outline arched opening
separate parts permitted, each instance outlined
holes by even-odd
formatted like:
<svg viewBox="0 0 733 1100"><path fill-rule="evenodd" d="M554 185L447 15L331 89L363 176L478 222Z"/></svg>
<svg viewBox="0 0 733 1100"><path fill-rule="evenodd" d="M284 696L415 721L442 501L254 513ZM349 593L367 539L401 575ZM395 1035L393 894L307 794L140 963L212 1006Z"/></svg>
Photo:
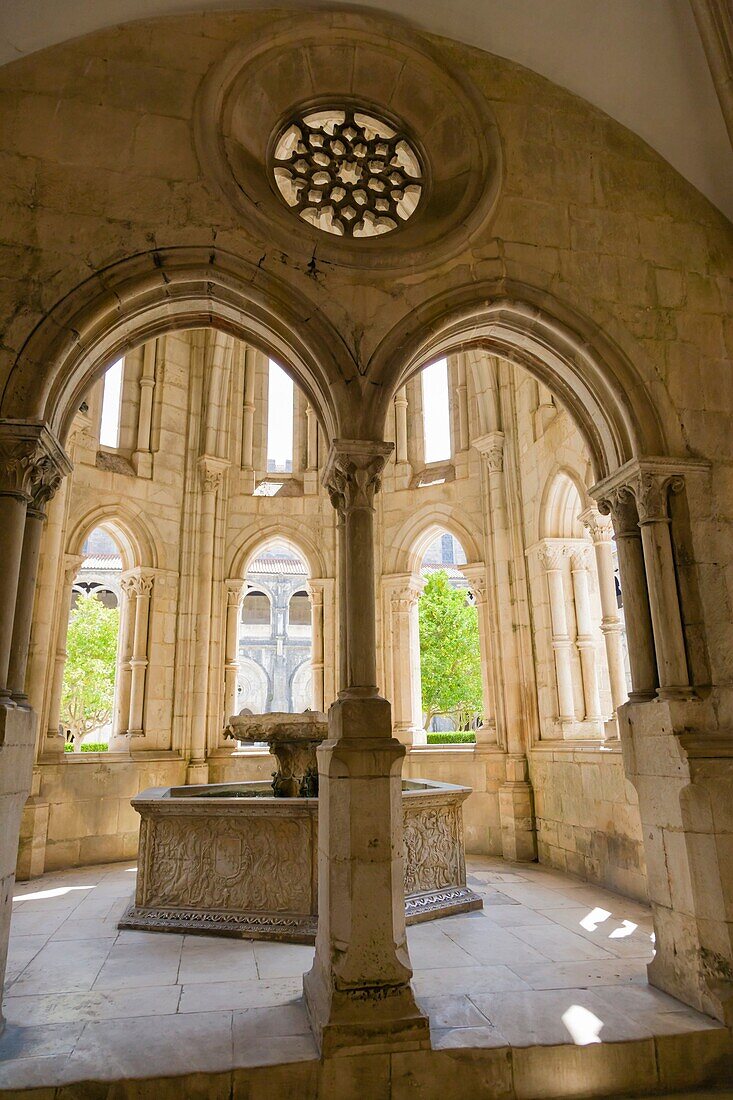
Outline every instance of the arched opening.
<svg viewBox="0 0 733 1100"><path fill-rule="evenodd" d="M441 531L424 552L420 567L424 585L419 601L419 633L422 718L428 744L470 743L475 741L475 729L483 722L482 662L477 611L469 583L461 568L466 562L466 555L459 541L449 531Z"/></svg>
<svg viewBox="0 0 733 1100"><path fill-rule="evenodd" d="M103 526L91 531L83 543L81 564L72 586L70 604L64 625L66 654L61 685L59 723L67 752L107 752L112 734L116 698L120 684L120 617L122 560L121 551L111 531Z"/></svg>
<svg viewBox="0 0 733 1100"><path fill-rule="evenodd" d="M261 671L253 696L247 696L243 690L238 691L237 712L245 707L254 713L269 712L293 712L312 707L312 684L308 680L311 668L311 603L304 586L308 578L308 566L297 549L284 541L274 540L258 548L250 559L247 567L238 639L237 656L240 667L238 678L240 689L245 685L241 670L255 666ZM267 682L267 696L262 700L261 684Z"/></svg>

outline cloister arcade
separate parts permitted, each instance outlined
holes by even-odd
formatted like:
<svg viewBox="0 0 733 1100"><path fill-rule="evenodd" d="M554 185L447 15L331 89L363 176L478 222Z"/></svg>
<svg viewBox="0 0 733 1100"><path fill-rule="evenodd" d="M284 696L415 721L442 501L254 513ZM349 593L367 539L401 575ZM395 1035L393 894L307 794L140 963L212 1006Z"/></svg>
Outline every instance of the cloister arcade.
<svg viewBox="0 0 733 1100"><path fill-rule="evenodd" d="M730 257L729 223L638 140L560 89L549 162L564 162L559 184L523 170L538 87L514 64L427 39L376 17L340 12L300 14L271 38L263 13L222 17L212 38L180 16L169 28L198 44L196 92L183 119L162 121L154 155L134 145L129 196L68 226L38 227L33 264L12 275L0 364L0 853L0 971L8 938L11 885L51 871L136 857L138 820L129 799L144 788L268 778L269 756L227 740L227 719L241 708L328 710L329 738L319 750L319 922L314 965L304 978L305 1002L322 1057L428 1051L430 1026L413 993L402 902L401 777L466 784L465 835L468 852L547 865L651 904L656 925L651 983L730 1027L733 956L730 727L733 719L731 577L730 392L711 404L723 358L722 278ZM262 135L279 133L292 92L270 64L310 65L313 101L325 96L344 41L355 56L349 97L388 102L430 169L417 212L391 237L325 236L255 180ZM106 753L67 753L59 714L69 611L88 537L104 530L120 549L120 629L114 716ZM449 565L477 612L483 712L473 744L427 744L420 679L419 607L429 548L445 533L463 553ZM645 190L646 218L655 228L643 279L604 276L606 223L632 216L638 189L619 181L616 159L659 180ZM565 113L593 129L600 184L562 159L574 132ZM99 133L88 103L79 115L76 138L98 150L89 176L107 173L115 134ZM54 201L69 206L84 167L73 161L59 170ZM660 289L669 270L686 282L675 328ZM113 369L117 389L116 434L104 429L105 377ZM73 45L73 58L113 48L111 31ZM55 125L50 96L36 107L40 134ZM438 396L445 437L436 448L430 394ZM38 65L40 83L56 88L51 54ZM261 89L262 112L247 108L248 83ZM695 273L704 268L719 290L707 298ZM393 64L424 98L398 90Z"/></svg>

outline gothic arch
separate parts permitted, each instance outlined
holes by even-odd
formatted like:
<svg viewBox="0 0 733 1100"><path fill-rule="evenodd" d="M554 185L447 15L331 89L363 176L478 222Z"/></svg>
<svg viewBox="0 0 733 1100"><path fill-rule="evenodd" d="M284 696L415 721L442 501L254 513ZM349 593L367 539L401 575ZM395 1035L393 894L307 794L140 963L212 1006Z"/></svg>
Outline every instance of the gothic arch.
<svg viewBox="0 0 733 1100"><path fill-rule="evenodd" d="M666 391L651 372L645 378L615 342L596 324L527 285L499 280L441 294L414 310L387 335L374 353L370 378L381 386L378 399L380 423L385 417L396 391L427 363L457 351L480 347L526 368L568 407L590 450L596 480L606 476L635 456L686 453L680 426ZM609 328L619 326L609 318Z"/></svg>
<svg viewBox="0 0 733 1100"><path fill-rule="evenodd" d="M385 572L391 574L412 573L419 574L423 557L429 545L441 532L446 531L454 536L463 548L468 564L480 562L482 558L479 542L471 532L471 520L452 504L431 504L424 507L406 521L399 530L392 545L385 549Z"/></svg>
<svg viewBox="0 0 733 1100"><path fill-rule="evenodd" d="M172 330L212 327L231 334L270 354L292 375L315 410L328 439L340 434L339 396L357 372L343 342L313 303L303 301L296 290L234 254L198 247L164 249L129 257L88 279L56 304L31 334L18 355L0 398L1 417L45 420L63 443L88 386L114 361L134 347Z"/></svg>
<svg viewBox="0 0 733 1100"><path fill-rule="evenodd" d="M268 544L276 541L284 543L304 560L308 571L308 577L326 577L332 574L327 569L321 548L304 531L295 518L282 517L280 520L261 526L253 533L246 534L238 544L228 553L228 575L232 577L245 577L252 560Z"/></svg>
<svg viewBox="0 0 733 1100"><path fill-rule="evenodd" d="M158 568L160 559L157 536L150 530L148 523L140 514L133 514L122 503L97 506L77 519L67 536L66 552L70 554L79 554L84 541L92 531L99 527L110 529L122 552L123 569L129 569L137 566L145 568Z"/></svg>
<svg viewBox="0 0 733 1100"><path fill-rule="evenodd" d="M546 480L542 493L537 517L539 538L581 538L585 535L582 526L577 518L578 513L589 507L592 503L582 478L577 471L567 466L557 466ZM577 499L579 506L574 505Z"/></svg>

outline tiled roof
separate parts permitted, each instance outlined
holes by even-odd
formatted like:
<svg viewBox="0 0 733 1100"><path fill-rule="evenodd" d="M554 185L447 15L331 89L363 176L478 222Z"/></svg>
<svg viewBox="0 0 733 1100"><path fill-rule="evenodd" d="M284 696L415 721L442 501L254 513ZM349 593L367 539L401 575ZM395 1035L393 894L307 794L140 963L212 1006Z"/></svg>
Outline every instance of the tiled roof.
<svg viewBox="0 0 733 1100"><path fill-rule="evenodd" d="M307 576L307 567L300 559L281 557L257 557L251 563L247 572L259 574L282 574Z"/></svg>
<svg viewBox="0 0 733 1100"><path fill-rule="evenodd" d="M113 571L122 569L122 562L120 556L115 554L92 554L83 561L80 571L88 570L105 571Z"/></svg>
<svg viewBox="0 0 733 1100"><path fill-rule="evenodd" d="M458 568L454 566L437 563L437 564L424 564L421 570L423 575L428 575L440 572L445 572L450 580L467 581L464 575Z"/></svg>

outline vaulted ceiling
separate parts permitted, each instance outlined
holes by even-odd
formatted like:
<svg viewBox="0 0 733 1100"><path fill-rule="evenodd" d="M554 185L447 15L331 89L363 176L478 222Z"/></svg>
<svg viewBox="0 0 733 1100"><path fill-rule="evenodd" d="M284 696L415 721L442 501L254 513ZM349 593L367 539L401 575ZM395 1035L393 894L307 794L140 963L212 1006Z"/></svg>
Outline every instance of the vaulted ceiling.
<svg viewBox="0 0 733 1100"><path fill-rule="evenodd" d="M460 41L518 62L589 101L642 137L733 220L733 153L707 61L688 0L419 0L342 0L343 5L360 6L399 16L428 31ZM286 6L266 0L93 0L0 0L0 65L61 41L116 24L153 16L204 10L236 10L251 7ZM287 0L289 6L313 8L316 4Z"/></svg>

